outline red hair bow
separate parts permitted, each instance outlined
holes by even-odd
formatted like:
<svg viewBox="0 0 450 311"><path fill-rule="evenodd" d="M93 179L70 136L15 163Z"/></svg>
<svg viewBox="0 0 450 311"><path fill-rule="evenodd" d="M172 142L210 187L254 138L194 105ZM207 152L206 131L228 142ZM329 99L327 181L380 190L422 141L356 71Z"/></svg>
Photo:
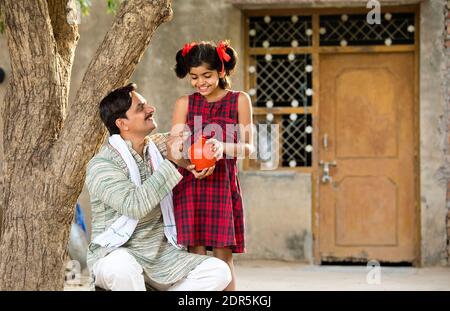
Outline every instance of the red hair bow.
<svg viewBox="0 0 450 311"><path fill-rule="evenodd" d="M182 51L182 56L185 57L193 47L197 45L197 43L196 42L192 42L190 43L186 43L183 48Z"/></svg>
<svg viewBox="0 0 450 311"><path fill-rule="evenodd" d="M226 42L222 41L220 41L216 48L218 55L222 63L222 69L220 73L221 74L225 73L224 72L224 62L226 62L230 61L231 57L226 52L228 45Z"/></svg>

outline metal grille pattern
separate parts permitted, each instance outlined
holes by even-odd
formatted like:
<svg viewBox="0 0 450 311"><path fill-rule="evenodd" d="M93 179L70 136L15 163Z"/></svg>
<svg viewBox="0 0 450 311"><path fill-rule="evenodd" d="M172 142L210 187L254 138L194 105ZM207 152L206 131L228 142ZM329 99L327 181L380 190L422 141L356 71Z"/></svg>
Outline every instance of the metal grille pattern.
<svg viewBox="0 0 450 311"><path fill-rule="evenodd" d="M302 46L311 46L312 40L312 20L310 16L294 16L273 16L259 17L249 17L249 39L250 47L279 47ZM268 44L263 42L268 42L269 46L264 46Z"/></svg>
<svg viewBox="0 0 450 311"><path fill-rule="evenodd" d="M290 47L312 47L313 32L312 27L312 16L249 16L248 21L249 48L264 48L250 50L251 55L248 70L250 77L250 87L248 91L257 107L267 108L264 114L258 116L255 122L257 129L254 139L258 145L257 159L251 163L266 169L275 169L279 167L312 167L313 135L312 116L307 109L290 109L312 107L313 89L312 82L313 72L318 69L312 67L312 56L308 54L295 54ZM319 42L320 46L353 46L415 44L415 13L382 13L380 23L369 24L368 14L362 14L320 15ZM277 106L276 113L270 109ZM260 55L263 50L266 54Z"/></svg>
<svg viewBox="0 0 450 311"><path fill-rule="evenodd" d="M274 107L311 106L312 102L312 77L311 56L307 54L291 54L291 56L287 55L275 55L271 56L271 60L268 61L265 56L256 56L256 84L256 105L259 107L266 107L269 101ZM289 57L296 57L291 61Z"/></svg>
<svg viewBox="0 0 450 311"><path fill-rule="evenodd" d="M395 14L386 13L381 15L381 24L369 24L367 20L367 15L360 14L348 15L328 15L320 16L320 45L324 46L369 45L384 45L409 44L414 44L415 20L415 13L403 13Z"/></svg>
<svg viewBox="0 0 450 311"><path fill-rule="evenodd" d="M293 119L293 115L283 115L282 122L282 151L281 160L282 166L289 167L308 167L312 165L312 118L310 114L301 115L297 114Z"/></svg>

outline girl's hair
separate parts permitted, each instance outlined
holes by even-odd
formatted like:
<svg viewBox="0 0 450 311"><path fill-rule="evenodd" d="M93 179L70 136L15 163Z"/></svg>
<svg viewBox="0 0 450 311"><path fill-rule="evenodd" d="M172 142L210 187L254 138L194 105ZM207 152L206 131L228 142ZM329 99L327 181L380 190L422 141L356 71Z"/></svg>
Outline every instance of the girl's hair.
<svg viewBox="0 0 450 311"><path fill-rule="evenodd" d="M219 86L223 89L229 88L230 84L229 77L233 72L237 62L237 52L231 47L227 41L225 42L226 48L225 52L231 59L222 62L216 49L216 45L210 42L203 42L193 45L183 57L183 49L179 50L176 55L176 65L174 69L178 78L184 78L189 73L191 68L200 66L206 64L210 70L217 70L220 74L223 65L225 74L223 78L219 78Z"/></svg>

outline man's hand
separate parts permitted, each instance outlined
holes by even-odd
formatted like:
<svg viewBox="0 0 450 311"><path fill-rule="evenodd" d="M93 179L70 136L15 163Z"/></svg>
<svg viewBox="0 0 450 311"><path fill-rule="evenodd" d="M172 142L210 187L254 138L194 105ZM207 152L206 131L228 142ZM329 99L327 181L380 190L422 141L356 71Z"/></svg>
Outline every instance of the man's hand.
<svg viewBox="0 0 450 311"><path fill-rule="evenodd" d="M171 161L177 164L178 165L180 165L182 160L183 160L183 153L182 155L183 148L183 139L179 136L169 136L167 140L167 154L166 158Z"/></svg>

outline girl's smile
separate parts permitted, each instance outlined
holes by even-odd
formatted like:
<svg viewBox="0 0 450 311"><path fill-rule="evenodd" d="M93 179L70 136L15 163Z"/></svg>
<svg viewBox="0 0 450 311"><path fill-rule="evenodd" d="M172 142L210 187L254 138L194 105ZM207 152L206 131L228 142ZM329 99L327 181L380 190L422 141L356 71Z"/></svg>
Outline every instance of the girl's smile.
<svg viewBox="0 0 450 311"><path fill-rule="evenodd" d="M191 68L189 73L191 80L191 84L200 94L208 99L214 98L219 91L220 94L220 88L218 88L219 82L219 73L215 70L210 70L206 64L202 64L201 66L193 67Z"/></svg>
<svg viewBox="0 0 450 311"><path fill-rule="evenodd" d="M209 88L209 86L199 86L197 89L203 96L205 92L206 94Z"/></svg>

